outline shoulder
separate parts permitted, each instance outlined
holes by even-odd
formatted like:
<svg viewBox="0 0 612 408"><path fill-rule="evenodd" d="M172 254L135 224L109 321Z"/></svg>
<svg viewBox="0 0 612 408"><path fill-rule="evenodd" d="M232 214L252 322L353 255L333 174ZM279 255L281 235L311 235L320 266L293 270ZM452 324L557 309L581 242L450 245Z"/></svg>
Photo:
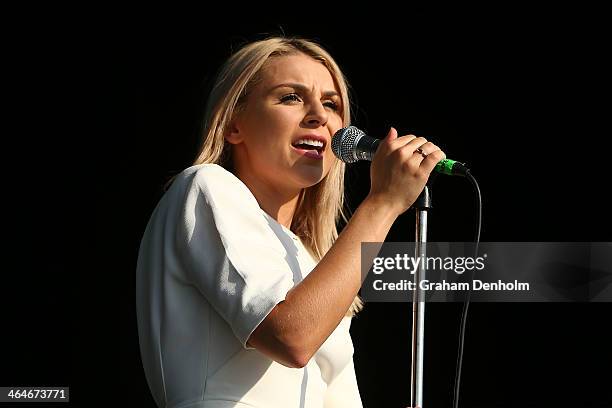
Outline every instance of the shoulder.
<svg viewBox="0 0 612 408"><path fill-rule="evenodd" d="M259 210L259 204L247 186L237 177L232 173L224 168L216 164L199 164L187 168L180 173L175 180L177 191L185 191L187 199L203 195L206 202L214 208L230 208L235 206L239 206L243 209L251 208L254 210Z"/></svg>
<svg viewBox="0 0 612 408"><path fill-rule="evenodd" d="M192 173L198 178L204 179L209 178L218 178L220 177L229 180L236 177L230 172L221 166L217 164L209 163L191 166L183 171L185 172Z"/></svg>
<svg viewBox="0 0 612 408"><path fill-rule="evenodd" d="M216 182L233 182L233 179L237 179L233 174L217 164L201 164L197 165L194 165L185 169L177 175L175 180L179 185L192 184L204 185Z"/></svg>
<svg viewBox="0 0 612 408"><path fill-rule="evenodd" d="M171 187L184 188L198 188L204 192L219 190L232 190L244 194L250 192L243 182L233 174L217 164L199 164L187 168L177 175Z"/></svg>

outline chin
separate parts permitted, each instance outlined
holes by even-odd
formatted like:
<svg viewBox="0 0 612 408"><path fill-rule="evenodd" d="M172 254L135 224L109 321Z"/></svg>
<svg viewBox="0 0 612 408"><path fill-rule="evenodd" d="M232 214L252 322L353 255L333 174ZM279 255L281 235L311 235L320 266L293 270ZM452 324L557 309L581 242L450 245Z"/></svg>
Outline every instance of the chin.
<svg viewBox="0 0 612 408"><path fill-rule="evenodd" d="M325 171L323 166L317 167L313 166L309 168L300 168L296 169L296 173L294 179L299 183L301 188L306 188L311 187L317 184L323 180L329 171L330 170Z"/></svg>
<svg viewBox="0 0 612 408"><path fill-rule="evenodd" d="M303 177L300 177L299 183L301 188L308 188L313 186L317 184L321 181L323 180L324 176L322 175L318 176L308 177L304 175Z"/></svg>

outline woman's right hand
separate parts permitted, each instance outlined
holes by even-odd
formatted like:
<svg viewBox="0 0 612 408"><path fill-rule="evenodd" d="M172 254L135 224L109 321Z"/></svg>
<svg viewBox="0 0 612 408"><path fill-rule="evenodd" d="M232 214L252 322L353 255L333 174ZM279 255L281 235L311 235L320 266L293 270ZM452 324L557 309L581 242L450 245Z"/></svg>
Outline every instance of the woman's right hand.
<svg viewBox="0 0 612 408"><path fill-rule="evenodd" d="M399 137L395 129L391 128L388 134L381 142L373 158L370 169L371 177L371 188L367 199L385 205L398 216L410 208L419 196L436 164L447 157L439 147L423 138L412 135L407 135ZM422 153L416 149L422 149Z"/></svg>

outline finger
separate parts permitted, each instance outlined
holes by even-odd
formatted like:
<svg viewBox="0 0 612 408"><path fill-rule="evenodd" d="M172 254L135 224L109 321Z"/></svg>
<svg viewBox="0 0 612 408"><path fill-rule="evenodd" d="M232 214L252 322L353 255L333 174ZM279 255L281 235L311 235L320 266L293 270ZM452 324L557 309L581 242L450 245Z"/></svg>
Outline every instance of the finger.
<svg viewBox="0 0 612 408"><path fill-rule="evenodd" d="M411 135L406 135L400 136L393 140L391 146L392 150L395 150L400 148L416 138L418 138L414 135L410 134Z"/></svg>
<svg viewBox="0 0 612 408"><path fill-rule="evenodd" d="M381 155L382 154L385 155L390 151L392 151L393 142L397 139L398 135L397 130L393 127L391 127L388 132L386 136L382 139L381 144L377 151L382 151Z"/></svg>
<svg viewBox="0 0 612 408"><path fill-rule="evenodd" d="M405 156L407 161L412 168L421 168L428 173L432 171L436 164L443 158L445 158L445 154L434 144L419 136L408 144L400 149L404 150L400 153ZM430 155L437 152L442 152L432 157L436 159L435 163L426 162L426 166L422 167L425 161L428 157Z"/></svg>
<svg viewBox="0 0 612 408"><path fill-rule="evenodd" d="M421 168L428 173L431 173L437 164L446 157L445 153L441 150L437 150L424 157L420 164Z"/></svg>
<svg viewBox="0 0 612 408"><path fill-rule="evenodd" d="M426 156L436 151L442 150L439 147L431 142L428 142L416 149L415 151L420 153L424 156ZM444 158L446 157L444 154Z"/></svg>
<svg viewBox="0 0 612 408"><path fill-rule="evenodd" d="M414 153L416 149L423 145L427 144L427 139L426 139L422 137L415 137L407 143L399 148L400 150L401 148L401 154L406 156L407 157Z"/></svg>
<svg viewBox="0 0 612 408"><path fill-rule="evenodd" d="M386 156L391 150L390 146L391 146L393 141L397 139L397 131L394 127L390 127L389 131L387 133L380 141L379 147L375 151L374 157L379 156Z"/></svg>
<svg viewBox="0 0 612 408"><path fill-rule="evenodd" d="M398 138L398 134L396 129L393 127L391 127L388 133L385 138L385 140L387 143L391 143Z"/></svg>

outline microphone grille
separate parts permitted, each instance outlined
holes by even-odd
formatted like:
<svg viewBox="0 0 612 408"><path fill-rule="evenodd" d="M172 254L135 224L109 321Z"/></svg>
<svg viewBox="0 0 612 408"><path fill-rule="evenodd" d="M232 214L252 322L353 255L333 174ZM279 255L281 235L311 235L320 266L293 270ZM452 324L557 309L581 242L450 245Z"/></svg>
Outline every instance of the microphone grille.
<svg viewBox="0 0 612 408"><path fill-rule="evenodd" d="M335 133L332 139L332 150L339 159L346 163L353 163L359 160L356 153L356 147L358 142L365 134L363 131L354 126L350 126L340 129Z"/></svg>

